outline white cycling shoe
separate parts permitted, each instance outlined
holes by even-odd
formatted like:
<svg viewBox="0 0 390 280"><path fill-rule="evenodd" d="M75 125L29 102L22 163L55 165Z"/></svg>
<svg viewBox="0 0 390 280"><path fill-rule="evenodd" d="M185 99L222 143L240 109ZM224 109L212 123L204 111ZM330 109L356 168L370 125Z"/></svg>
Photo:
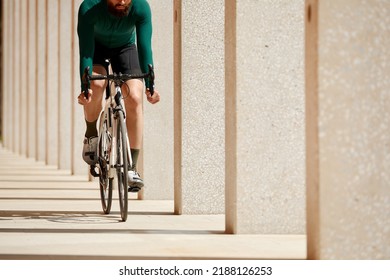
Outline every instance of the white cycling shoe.
<svg viewBox="0 0 390 280"><path fill-rule="evenodd" d="M84 161L89 165L94 165L96 164L98 160L97 156L98 138L99 137L91 137L89 138L85 137L83 143L84 144L83 147L82 156Z"/></svg>
<svg viewBox="0 0 390 280"><path fill-rule="evenodd" d="M128 191L131 192L138 192L144 185L144 183L139 174L139 173L133 170L129 170L128 173Z"/></svg>

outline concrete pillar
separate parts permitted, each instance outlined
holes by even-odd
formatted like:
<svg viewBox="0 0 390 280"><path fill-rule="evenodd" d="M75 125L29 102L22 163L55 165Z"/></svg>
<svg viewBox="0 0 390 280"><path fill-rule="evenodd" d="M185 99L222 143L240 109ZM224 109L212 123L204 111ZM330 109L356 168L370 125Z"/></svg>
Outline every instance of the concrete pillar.
<svg viewBox="0 0 390 280"><path fill-rule="evenodd" d="M37 154L36 159L39 161L46 161L46 128L47 124L46 105L47 101L46 94L46 82L47 78L46 73L46 54L47 50L46 45L46 0L37 0L37 24L36 28L37 32L37 50L36 48L37 56L37 93L37 104L36 108L37 120L36 141L37 145L36 150Z"/></svg>
<svg viewBox="0 0 390 280"><path fill-rule="evenodd" d="M21 100L20 95L21 87L22 83L20 82L21 62L21 57L20 59L21 51L21 24L19 15L21 11L20 0L14 0L13 3L13 31L13 43L12 47L13 49L13 61L12 59L13 67L13 89L12 93L13 97L12 112L12 126L13 132L12 151L20 155L20 121L21 109L20 102Z"/></svg>
<svg viewBox="0 0 390 280"><path fill-rule="evenodd" d="M9 40L10 38L9 46L10 50L9 55L9 70L10 76L9 83L10 85L8 95L9 93L8 112L9 133L9 137L8 150L13 151L15 144L15 140L14 127L15 121L13 117L13 111L15 95L14 96L15 85L14 68L15 70L14 55L15 51L14 47L15 37L15 28L14 24L15 13L14 15L15 7L15 2L11 1L13 2L9 4L10 11L9 26L10 24L9 31Z"/></svg>
<svg viewBox="0 0 390 280"><path fill-rule="evenodd" d="M224 81L224 32L223 28L224 16L224 0L204 0L200 1L175 1L175 101L175 127L175 213L196 214L224 213Z"/></svg>
<svg viewBox="0 0 390 280"><path fill-rule="evenodd" d="M154 61L156 73L156 87L159 91L161 95L161 102L155 105L151 105L145 98L144 107L145 122L144 129L144 169L143 174L146 186L142 198L149 199L173 199L174 184L173 183L173 0L162 1L158 0L149 0L152 12L153 24L153 35L152 39Z"/></svg>
<svg viewBox="0 0 390 280"><path fill-rule="evenodd" d="M59 90L58 81L59 66L58 51L59 46L58 43L58 35L59 37L58 28L58 0L46 0L46 7L47 11L46 22L46 43L47 47L46 74L46 116L47 120L46 133L46 163L50 165L58 165L58 131L59 118L58 114L59 110L58 101Z"/></svg>
<svg viewBox="0 0 390 280"><path fill-rule="evenodd" d="M76 94L73 90L72 85L72 58L71 54L72 50L72 1L66 0L60 0L59 3L59 61L60 68L59 69L59 87L58 104L59 124L58 139L59 145L58 162L57 164L60 169L64 169L71 170L71 134L72 104L76 99Z"/></svg>
<svg viewBox="0 0 390 280"><path fill-rule="evenodd" d="M304 39L303 33L304 21L304 1L279 0L275 1L231 1L225 0L226 14L226 136L226 229L227 233L276 234L301 234L305 232L304 116L304 88L303 57Z"/></svg>
<svg viewBox="0 0 390 280"><path fill-rule="evenodd" d="M83 175L87 176L88 174L87 166L82 159L82 145L85 129L85 124L83 112L83 108L77 102L77 97L81 90L80 86L79 67L79 46L77 33L78 11L79 7L83 0L72 0L72 34L73 40L71 56L73 58L71 62L72 64L72 86L71 90L73 97L71 103L72 107L72 126L71 124L72 132L72 138L71 136L72 145L71 149L72 153L71 166L71 170L72 174L77 175Z"/></svg>
<svg viewBox="0 0 390 280"><path fill-rule="evenodd" d="M18 77L20 80L20 101L19 105L20 109L20 127L19 131L20 139L20 154L27 157L27 149L28 131L27 127L28 105L28 101L27 92L29 85L27 82L28 65L27 56L28 46L27 42L28 26L27 0L20 0L20 13L19 17L20 25L20 72Z"/></svg>
<svg viewBox="0 0 390 280"><path fill-rule="evenodd" d="M2 147L8 147L9 131L9 127L10 127L8 118L9 106L9 83L8 81L10 78L8 74L9 72L9 56L10 48L9 43L10 45L9 29L10 23L9 25L10 15L9 11L10 1L2 1L2 15L3 19L2 28L2 48L3 53L2 68L3 66L2 77L3 81L2 86L2 127ZM7 69L7 71L3 70Z"/></svg>
<svg viewBox="0 0 390 280"><path fill-rule="evenodd" d="M307 156L307 177L308 255L309 259L390 259L390 254L390 109L390 63L390 1L371 1L356 0L328 1L306 0L306 44Z"/></svg>
<svg viewBox="0 0 390 280"><path fill-rule="evenodd" d="M7 108L5 108L6 112L7 127L6 140L6 147L10 150L12 150L13 134L13 124L12 119L13 115L11 109L13 105L13 97L12 93L13 89L13 72L14 64L12 63L13 59L13 42L14 38L13 29L14 29L13 24L13 18L14 2L8 2L8 12L7 10L8 17L8 25L7 30L8 38L7 42L8 48L8 55L7 60L8 68L8 72L7 101Z"/></svg>
<svg viewBox="0 0 390 280"><path fill-rule="evenodd" d="M28 83L27 90L28 112L27 116L28 120L27 125L28 138L27 145L27 157L36 158L36 150L37 128L38 130L37 121L37 113L36 109L37 105L36 99L37 73L37 47L36 49L37 41L37 32L36 27L37 19L36 0L28 0L28 39L27 37L28 53L27 62L28 68L28 75L27 79Z"/></svg>

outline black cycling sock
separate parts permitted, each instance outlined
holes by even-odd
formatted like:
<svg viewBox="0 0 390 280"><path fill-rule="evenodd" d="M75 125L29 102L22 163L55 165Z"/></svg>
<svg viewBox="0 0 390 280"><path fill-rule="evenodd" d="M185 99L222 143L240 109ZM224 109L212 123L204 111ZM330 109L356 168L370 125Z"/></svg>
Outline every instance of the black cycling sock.
<svg viewBox="0 0 390 280"><path fill-rule="evenodd" d="M140 150L141 149L131 149L132 165L131 169L134 170L136 170L136 167L137 163Z"/></svg>
<svg viewBox="0 0 390 280"><path fill-rule="evenodd" d="M98 132L96 126L97 120L93 121L94 122L89 122L86 120L85 119L86 123L86 128L85 137L89 138L93 137L97 137L98 136Z"/></svg>

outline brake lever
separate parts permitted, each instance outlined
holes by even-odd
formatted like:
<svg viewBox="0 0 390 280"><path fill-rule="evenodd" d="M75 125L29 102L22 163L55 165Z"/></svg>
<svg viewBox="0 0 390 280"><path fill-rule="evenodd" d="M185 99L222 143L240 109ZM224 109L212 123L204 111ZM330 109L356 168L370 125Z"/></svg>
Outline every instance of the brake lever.
<svg viewBox="0 0 390 280"><path fill-rule="evenodd" d="M89 66L84 69L83 81L84 89L84 94L87 99L88 99L89 87L89 72L90 68Z"/></svg>
<svg viewBox="0 0 390 280"><path fill-rule="evenodd" d="M151 96L153 96L155 88L154 79L155 81L155 76L153 66L150 64L148 64L149 72L149 90L151 94Z"/></svg>

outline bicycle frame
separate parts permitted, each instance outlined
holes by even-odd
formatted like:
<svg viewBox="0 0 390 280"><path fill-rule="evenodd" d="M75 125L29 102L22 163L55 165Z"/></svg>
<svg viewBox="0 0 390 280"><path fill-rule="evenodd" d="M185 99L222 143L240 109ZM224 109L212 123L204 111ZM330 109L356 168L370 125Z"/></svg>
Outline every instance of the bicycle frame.
<svg viewBox="0 0 390 280"><path fill-rule="evenodd" d="M115 85L115 91L111 91L108 97L105 102L101 117L103 117L103 121L100 121L101 126L104 122L104 120L107 120L109 125L107 128L112 136L111 142L109 164L109 169L108 178L114 178L115 174L115 166L116 150L117 128L117 123L115 120L117 117L117 112L120 110L126 112L123 98L121 88L119 85ZM128 137L127 140L127 148L126 148L130 167L132 164L132 160L130 150L130 145ZM99 144L103 134L101 133L103 127L99 127ZM98 150L98 159L102 156L99 154L100 150Z"/></svg>

